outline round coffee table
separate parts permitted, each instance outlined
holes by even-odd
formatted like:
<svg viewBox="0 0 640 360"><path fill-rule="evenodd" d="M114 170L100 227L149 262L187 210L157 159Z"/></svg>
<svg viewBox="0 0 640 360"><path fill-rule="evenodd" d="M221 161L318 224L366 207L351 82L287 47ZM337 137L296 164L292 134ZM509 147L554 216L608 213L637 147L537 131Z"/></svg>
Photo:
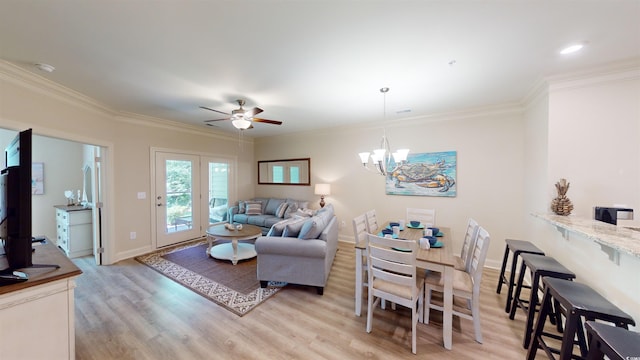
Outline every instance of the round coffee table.
<svg viewBox="0 0 640 360"><path fill-rule="evenodd" d="M217 259L231 260L233 265L236 265L238 261L252 258L257 256L254 244L248 243L239 243L237 241L255 239L262 234L261 229L253 225L243 225L242 230L228 230L224 224L217 224L209 227L206 232L208 242L207 255ZM230 243L219 244L214 246L213 242L217 240L230 240Z"/></svg>

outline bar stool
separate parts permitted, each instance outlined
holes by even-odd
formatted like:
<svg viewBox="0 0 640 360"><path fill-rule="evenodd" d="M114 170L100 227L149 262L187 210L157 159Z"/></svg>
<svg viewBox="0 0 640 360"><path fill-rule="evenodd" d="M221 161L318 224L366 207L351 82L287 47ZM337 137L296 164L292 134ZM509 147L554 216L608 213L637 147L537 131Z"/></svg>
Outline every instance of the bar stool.
<svg viewBox="0 0 640 360"><path fill-rule="evenodd" d="M499 280L496 293L501 294L501 289L503 284L508 284L508 291L505 312L509 313L513 296L514 282L515 281L516 269L519 255L525 253L544 255L544 252L538 248L531 242L522 240L505 239L505 248L503 260L499 277ZM514 253L513 254L509 279L506 278L505 273L510 251ZM524 286L522 287L529 288L528 286Z"/></svg>
<svg viewBox="0 0 640 360"><path fill-rule="evenodd" d="M536 309L538 302L538 290L541 277L551 277L566 280L570 280L575 279L576 275L553 258L548 256L533 254L521 254L522 263L516 288L511 307L509 318L513 320L515 316L516 309L520 306L527 314L523 343L525 349L529 344L534 322ZM532 280L529 301L520 298L521 292L524 282L524 276L527 268L530 270ZM558 330L561 331L560 319L558 317Z"/></svg>
<svg viewBox="0 0 640 360"><path fill-rule="evenodd" d="M527 354L527 360L534 360L539 347L543 349L550 359L555 359L554 354L559 354L561 360L568 360L573 357L584 359L587 354L587 346L582 323L583 316L587 321L601 320L612 323L616 326L627 329L629 325L635 325L633 318L621 310L587 285L571 281L549 277L544 277L542 281L545 289L541 307L538 316ZM556 311L561 313L566 317L564 333L562 337L557 335L544 332L546 318L552 311L552 300L558 304ZM551 348L544 340L544 336L562 341L560 350ZM575 340L577 334L580 356L572 356Z"/></svg>
<svg viewBox="0 0 640 360"><path fill-rule="evenodd" d="M589 340L589 349L586 360L602 360L604 355L613 360L626 360L640 357L640 333L630 331L623 328L611 326L607 324L600 323L593 321L587 321L585 325Z"/></svg>

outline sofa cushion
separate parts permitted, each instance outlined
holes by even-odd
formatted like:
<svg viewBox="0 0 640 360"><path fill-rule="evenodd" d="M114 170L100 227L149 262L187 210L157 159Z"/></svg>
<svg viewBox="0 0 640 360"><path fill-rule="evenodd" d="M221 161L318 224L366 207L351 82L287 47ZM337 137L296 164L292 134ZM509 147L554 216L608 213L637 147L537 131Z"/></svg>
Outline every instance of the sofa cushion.
<svg viewBox="0 0 640 360"><path fill-rule="evenodd" d="M305 222L309 220L308 218L293 218L294 220L285 225L285 227L282 234L283 237L297 237L299 234Z"/></svg>
<svg viewBox="0 0 640 360"><path fill-rule="evenodd" d="M245 224L249 223L248 222L248 218L251 217L247 215L243 213L244 214L235 214L233 217L233 222Z"/></svg>
<svg viewBox="0 0 640 360"><path fill-rule="evenodd" d="M247 201L246 204L246 209L245 213L248 215L261 215L262 213L262 202L260 201Z"/></svg>
<svg viewBox="0 0 640 360"><path fill-rule="evenodd" d="M289 205L288 203L284 202L278 206L278 207L275 213L275 216L279 218L284 218L285 214L286 211Z"/></svg>
<svg viewBox="0 0 640 360"><path fill-rule="evenodd" d="M280 199L273 198L269 199L265 207L264 208L264 212L262 213L269 215L276 215L277 210L279 206L283 203L285 203L285 199Z"/></svg>
<svg viewBox="0 0 640 360"><path fill-rule="evenodd" d="M247 217L247 223L251 225L255 225L261 227L267 227L267 221L275 217L271 216L273 215L266 215L262 214L260 215L252 215Z"/></svg>
<svg viewBox="0 0 640 360"><path fill-rule="evenodd" d="M246 202L244 201L239 201L238 204L238 214L244 214L246 211Z"/></svg>
<svg viewBox="0 0 640 360"><path fill-rule="evenodd" d="M289 203L296 203L298 206L298 208L304 209L309 207L309 201L303 200L288 199L286 201Z"/></svg>

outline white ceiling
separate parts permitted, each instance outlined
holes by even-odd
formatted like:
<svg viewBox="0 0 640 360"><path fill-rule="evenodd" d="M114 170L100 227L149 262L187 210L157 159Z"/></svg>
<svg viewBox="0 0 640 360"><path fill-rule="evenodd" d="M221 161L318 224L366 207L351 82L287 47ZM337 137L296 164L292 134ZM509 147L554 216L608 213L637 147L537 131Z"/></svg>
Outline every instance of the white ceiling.
<svg viewBox="0 0 640 360"><path fill-rule="evenodd" d="M259 117L284 121L282 126L258 124L244 135L263 136L383 119L383 98L378 88L388 86L386 119L407 118L474 107L521 101L540 78L611 62L640 58L640 0L514 0L370 1L256 0L252 1L186 0L0 0L0 58L35 72L34 63L49 63L57 70L39 75L93 98L115 110L204 126L203 120L218 118L218 114L198 108L202 105L230 113L237 98L247 99L246 109L257 105L265 111ZM561 57L559 49L578 41L588 43L582 52ZM222 130L234 130L228 121L215 123Z"/></svg>

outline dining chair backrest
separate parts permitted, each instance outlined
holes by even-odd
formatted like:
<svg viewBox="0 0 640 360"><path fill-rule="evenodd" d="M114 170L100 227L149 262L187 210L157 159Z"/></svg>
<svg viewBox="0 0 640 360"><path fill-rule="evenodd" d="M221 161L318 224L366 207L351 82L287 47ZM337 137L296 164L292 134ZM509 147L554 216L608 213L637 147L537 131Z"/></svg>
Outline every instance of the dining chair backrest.
<svg viewBox="0 0 640 360"><path fill-rule="evenodd" d="M355 241L357 245L359 243L365 244L367 239L368 229L366 218L366 214L362 214L358 216L356 216L352 221Z"/></svg>
<svg viewBox="0 0 640 360"><path fill-rule="evenodd" d="M406 208L406 222L415 221L420 221L422 225L427 226L433 226L436 224L435 213L435 209Z"/></svg>
<svg viewBox="0 0 640 360"><path fill-rule="evenodd" d="M470 274L473 284L473 289L474 295L479 295L481 278L490 242L490 234L483 228L479 226L476 236L475 244L473 250L470 263L470 268L468 272Z"/></svg>
<svg viewBox="0 0 640 360"><path fill-rule="evenodd" d="M371 209L373 210L370 210L365 213L367 221L367 231L370 233L376 233L379 227L376 215L376 213L375 209Z"/></svg>
<svg viewBox="0 0 640 360"><path fill-rule="evenodd" d="M471 260L477 234L479 228L479 224L472 218L469 218L462 247L460 256L463 262L465 267L465 271L469 272L470 268Z"/></svg>
<svg viewBox="0 0 640 360"><path fill-rule="evenodd" d="M368 284L368 301L367 324L366 329L369 334L372 330L374 309L381 300L387 300L396 305L404 306L411 309L411 319L412 329L411 334L412 352L416 355L417 345L417 323L423 319L423 305L424 279L423 272L417 274L416 265L416 259L418 248L416 241L380 237L369 233L367 242Z"/></svg>
<svg viewBox="0 0 640 360"><path fill-rule="evenodd" d="M369 279L368 283L373 285L374 296L384 298L390 301L404 306L411 307L413 302L418 298L418 289L416 285L416 265L417 245L414 241L381 237L373 234L369 234L367 247L368 257L368 273ZM394 250L399 249L406 251Z"/></svg>

